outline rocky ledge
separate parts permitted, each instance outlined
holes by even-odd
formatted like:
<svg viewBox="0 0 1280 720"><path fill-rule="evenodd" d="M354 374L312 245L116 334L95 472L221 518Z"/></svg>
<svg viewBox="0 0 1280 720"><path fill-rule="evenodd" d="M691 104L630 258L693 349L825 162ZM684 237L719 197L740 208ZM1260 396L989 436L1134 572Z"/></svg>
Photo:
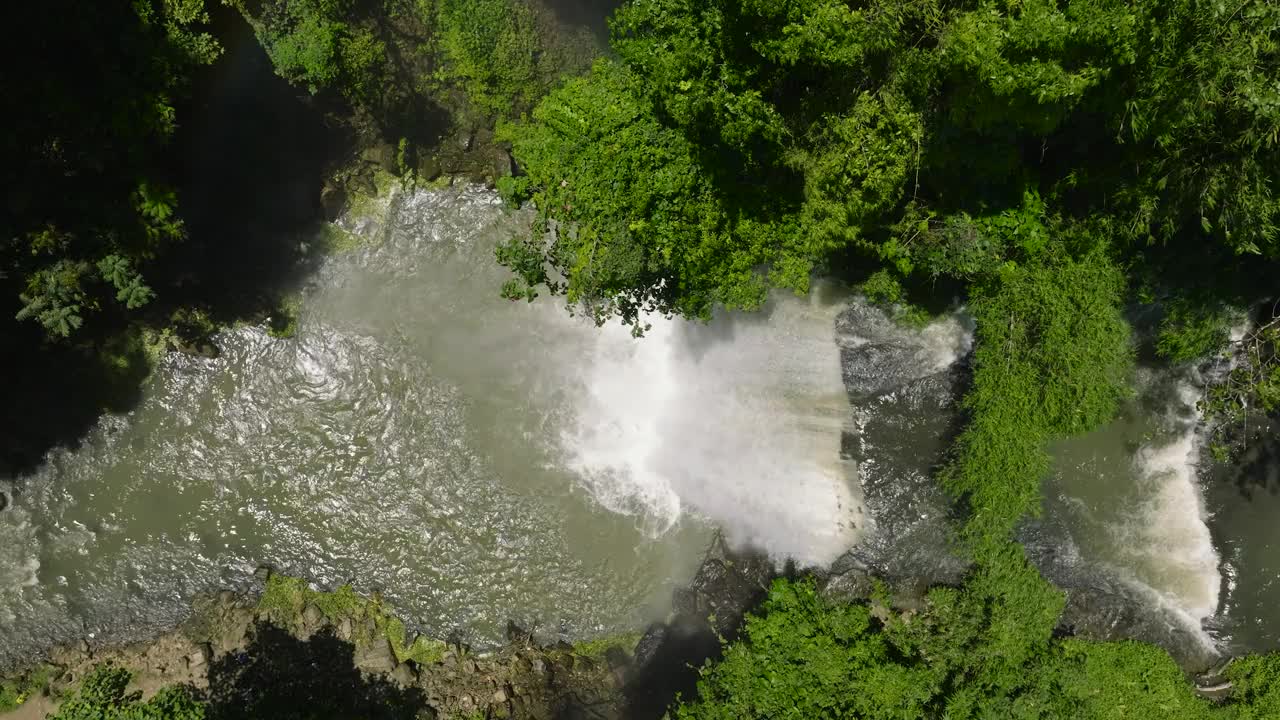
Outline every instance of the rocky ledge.
<svg viewBox="0 0 1280 720"><path fill-rule="evenodd" d="M577 645L543 642L510 623L505 646L480 653L461 643L430 639L409 631L376 594L364 596L347 587L321 592L299 579L259 570L259 592L225 591L195 599L191 617L177 628L148 642L120 647L95 647L84 641L51 651L46 662L0 679L22 703L14 717L40 719L99 665L108 663L133 672L135 688L147 696L168 685L183 684L193 687L219 717L293 717L299 704L329 706L333 717L553 720L576 718L603 720L661 717L677 694L692 694L697 678L696 667L720 653L721 639L733 637L744 613L762 598L776 570L761 556L734 552L717 540L690 586L677 591L671 616L640 635L606 638Z"/></svg>

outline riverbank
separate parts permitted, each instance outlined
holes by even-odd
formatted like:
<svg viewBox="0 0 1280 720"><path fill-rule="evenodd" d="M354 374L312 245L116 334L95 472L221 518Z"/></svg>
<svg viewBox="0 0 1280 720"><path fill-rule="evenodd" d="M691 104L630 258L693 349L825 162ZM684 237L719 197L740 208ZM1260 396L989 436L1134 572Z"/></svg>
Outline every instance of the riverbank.
<svg viewBox="0 0 1280 720"><path fill-rule="evenodd" d="M591 707L601 717L619 717L621 678L630 649L607 640L576 646L542 643L512 625L507 646L476 652L463 643L425 638L405 629L404 623L383 605L378 595L360 596L347 586L331 592L314 591L302 581L261 570L261 590L243 593L227 591L197 597L190 617L178 627L146 642L116 647L93 645L89 639L51 651L44 662L10 675L5 682L23 694L21 705L2 717L16 719L44 717L97 666L110 665L133 672L133 687L148 697L167 685L188 685L211 703L255 702L261 711L269 711L274 703L303 694L315 701L331 696L343 706L364 703L416 708L420 717L550 718L573 704Z"/></svg>
<svg viewBox="0 0 1280 720"><path fill-rule="evenodd" d="M94 644L91 638L55 648L38 662L0 676L0 699L11 703L0 714L6 720L38 719L55 710L96 667L115 666L133 673L131 688L149 697L167 686L186 686L219 717L278 717L294 702L324 703L377 717L488 718L535 720L569 717L609 719L661 717L677 694L693 693L700 665L719 656L722 639L734 639L745 614L760 602L777 570L763 555L734 551L719 539L710 547L694 579L676 592L671 615L642 632L597 638L576 643L552 642L509 622L505 645L476 650L460 640L429 637L411 630L376 592L365 596L346 586L322 592L302 580L260 569L253 589L199 595L192 603L190 616L174 628L146 641L116 646Z"/></svg>

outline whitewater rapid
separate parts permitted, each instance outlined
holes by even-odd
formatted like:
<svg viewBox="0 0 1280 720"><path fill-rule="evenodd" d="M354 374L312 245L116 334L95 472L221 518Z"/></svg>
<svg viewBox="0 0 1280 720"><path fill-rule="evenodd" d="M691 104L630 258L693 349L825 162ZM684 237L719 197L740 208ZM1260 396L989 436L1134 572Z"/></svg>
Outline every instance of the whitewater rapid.
<svg viewBox="0 0 1280 720"><path fill-rule="evenodd" d="M392 194L370 215L341 221L360 241L358 249L331 259L305 289L297 337L277 340L255 326L226 331L217 360L169 355L147 383L137 409L103 419L79 448L55 450L36 474L19 480L0 527L0 660L88 634L118 640L170 625L198 591L246 583L259 563L328 583L380 590L411 622L439 633L456 629L478 645L501 642L507 617L567 639L628 630L667 614L672 589L689 579L714 531L803 565L848 559L912 587L960 580L965 568L951 546L951 504L933 480L959 425L974 325L961 309L916 329L828 282L806 297L776 294L757 315L719 314L706 324L653 316L641 340L616 323L599 328L548 298L512 304L496 295L505 273L493 263L493 247L529 222L481 187ZM1223 575L1200 477L1202 446L1193 382L1147 372L1122 420L1097 433L1058 444L1041 525L1026 538L1033 560L1074 597L1124 597L1124 611L1090 605L1106 631L1165 642L1172 631L1207 643L1202 627L1221 616Z"/></svg>

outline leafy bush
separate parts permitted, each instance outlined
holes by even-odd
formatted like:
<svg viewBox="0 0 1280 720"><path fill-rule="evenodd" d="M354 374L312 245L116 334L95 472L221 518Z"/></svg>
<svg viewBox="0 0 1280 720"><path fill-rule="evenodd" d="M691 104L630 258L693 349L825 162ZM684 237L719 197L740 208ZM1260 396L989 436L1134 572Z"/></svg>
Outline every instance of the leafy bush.
<svg viewBox="0 0 1280 720"><path fill-rule="evenodd" d="M553 78L541 61L545 54L531 8L522 0L438 0L438 13L446 79L460 84L472 104L487 115L495 117L516 116L545 92Z"/></svg>
<svg viewBox="0 0 1280 720"><path fill-rule="evenodd" d="M188 688L181 686L167 686L143 703L141 692L127 690L132 675L128 671L107 665L98 667L84 679L80 688L75 694L63 702L49 720L203 720L205 716L205 705L199 702Z"/></svg>

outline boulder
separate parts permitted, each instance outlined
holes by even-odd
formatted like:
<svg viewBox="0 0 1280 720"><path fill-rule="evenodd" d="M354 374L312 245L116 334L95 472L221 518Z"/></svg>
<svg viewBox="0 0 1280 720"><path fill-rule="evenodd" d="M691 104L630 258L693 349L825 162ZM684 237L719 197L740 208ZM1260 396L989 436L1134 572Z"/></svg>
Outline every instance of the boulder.
<svg viewBox="0 0 1280 720"><path fill-rule="evenodd" d="M443 166L439 159L435 154L420 154L417 162L416 171L419 177L427 181L433 181L440 177L443 173Z"/></svg>
<svg viewBox="0 0 1280 720"><path fill-rule="evenodd" d="M347 193L342 187L334 184L326 183L320 194L320 202L323 213L324 219L331 222L337 219L347 204Z"/></svg>
<svg viewBox="0 0 1280 720"><path fill-rule="evenodd" d="M302 618L303 626L312 631L320 629L326 622L326 617L323 611L319 607L314 604L309 603L304 609L302 613Z"/></svg>
<svg viewBox="0 0 1280 720"><path fill-rule="evenodd" d="M207 644L201 642L192 653L187 656L188 667L194 671L205 666L212 657L212 648Z"/></svg>
<svg viewBox="0 0 1280 720"><path fill-rule="evenodd" d="M387 674L395 670L398 663L389 640L384 636L378 636L356 648L354 663L357 668L366 672Z"/></svg>
<svg viewBox="0 0 1280 720"><path fill-rule="evenodd" d="M407 663L401 663L394 668L390 675L391 680L401 687L406 688L412 687L416 685L418 681L418 673Z"/></svg>
<svg viewBox="0 0 1280 720"><path fill-rule="evenodd" d="M250 636L254 621L253 611L247 608L233 608L228 614L222 630L218 637L218 646L222 653L229 653L239 650L248 646Z"/></svg>
<svg viewBox="0 0 1280 720"><path fill-rule="evenodd" d="M385 142L374 145L363 150L360 156L361 160L369 164L375 165L388 172L395 173L397 169L397 149Z"/></svg>

